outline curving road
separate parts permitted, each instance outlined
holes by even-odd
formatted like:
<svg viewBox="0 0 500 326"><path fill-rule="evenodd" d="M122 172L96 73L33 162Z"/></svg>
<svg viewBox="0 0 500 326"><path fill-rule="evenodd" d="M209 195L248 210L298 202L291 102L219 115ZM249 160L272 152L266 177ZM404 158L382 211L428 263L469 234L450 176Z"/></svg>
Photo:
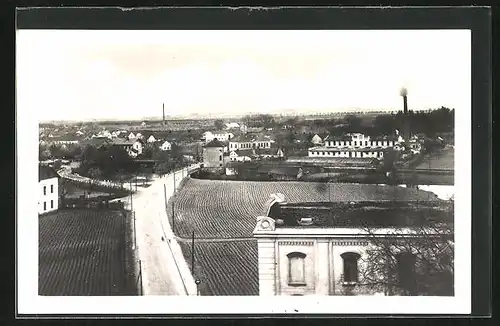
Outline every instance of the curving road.
<svg viewBox="0 0 500 326"><path fill-rule="evenodd" d="M174 178L173 173L161 178L155 178L150 187L139 189L132 197L132 203L129 196L127 204L135 213L137 252L141 262L143 285L143 295L196 295L196 288L188 266L183 256L179 245L170 227L165 209L165 188L167 200L174 192ZM177 187L183 176L187 176L186 169L176 172L175 180Z"/></svg>

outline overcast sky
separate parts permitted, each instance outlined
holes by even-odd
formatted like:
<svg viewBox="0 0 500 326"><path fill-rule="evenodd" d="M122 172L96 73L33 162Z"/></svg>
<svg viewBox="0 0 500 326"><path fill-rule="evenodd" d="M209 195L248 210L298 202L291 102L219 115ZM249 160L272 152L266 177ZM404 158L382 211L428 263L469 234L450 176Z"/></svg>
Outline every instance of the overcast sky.
<svg viewBox="0 0 500 326"><path fill-rule="evenodd" d="M410 109L424 109L445 106L459 110L470 110L471 94L471 56L470 31L460 30L396 31L99 31L57 30L19 30L17 34L17 106L24 111L38 110L40 120L82 120L108 118L125 119L153 116L161 117L163 102L168 114L239 112L275 112L294 109L303 112L323 110L333 112L350 108L392 110L401 109L402 102L398 92L403 85L408 89L408 101Z"/></svg>

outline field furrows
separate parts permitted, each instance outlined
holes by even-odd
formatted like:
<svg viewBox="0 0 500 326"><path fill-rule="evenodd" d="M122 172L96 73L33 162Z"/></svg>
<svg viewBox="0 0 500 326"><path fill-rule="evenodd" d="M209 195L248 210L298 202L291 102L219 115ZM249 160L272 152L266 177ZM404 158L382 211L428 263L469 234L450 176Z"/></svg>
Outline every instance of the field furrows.
<svg viewBox="0 0 500 326"><path fill-rule="evenodd" d="M249 240L245 241L217 243L195 243L195 262L194 277L201 281L199 288L201 295L237 296L250 295L258 295L258 283L257 244L256 240ZM187 262L191 266L191 243L180 243L183 253Z"/></svg>
<svg viewBox="0 0 500 326"><path fill-rule="evenodd" d="M126 222L127 217L120 212L110 211L78 210L65 210L39 217L39 295L126 295L135 293L133 275L128 274L125 258L128 248L125 243Z"/></svg>
<svg viewBox="0 0 500 326"><path fill-rule="evenodd" d="M271 193L283 193L288 202L326 201L330 200L336 201L386 200L429 199L430 194L419 190L397 187L362 184L341 184L337 183L325 184L310 182L264 182L242 181L225 181L190 179L176 196L174 209L175 221L175 233L181 238L190 238L193 230L196 237L205 238L226 238L251 237L256 221L256 217L263 214L265 209L264 205ZM170 202L167 210L170 221L172 218L172 204Z"/></svg>

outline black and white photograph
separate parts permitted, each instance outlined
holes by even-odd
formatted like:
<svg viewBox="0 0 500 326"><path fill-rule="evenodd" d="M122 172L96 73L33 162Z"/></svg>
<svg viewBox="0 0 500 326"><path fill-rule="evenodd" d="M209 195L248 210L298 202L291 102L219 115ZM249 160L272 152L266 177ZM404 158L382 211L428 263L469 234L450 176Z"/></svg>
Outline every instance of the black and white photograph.
<svg viewBox="0 0 500 326"><path fill-rule="evenodd" d="M27 310L39 309L50 312L126 313L251 312L260 307L274 312L331 309L343 313L463 311L470 310L470 146L471 84L471 33L467 30L22 30L16 32L16 105L25 127L17 131L26 147L23 180L31 191L19 207L19 240L30 239L19 248L19 293L25 297Z"/></svg>

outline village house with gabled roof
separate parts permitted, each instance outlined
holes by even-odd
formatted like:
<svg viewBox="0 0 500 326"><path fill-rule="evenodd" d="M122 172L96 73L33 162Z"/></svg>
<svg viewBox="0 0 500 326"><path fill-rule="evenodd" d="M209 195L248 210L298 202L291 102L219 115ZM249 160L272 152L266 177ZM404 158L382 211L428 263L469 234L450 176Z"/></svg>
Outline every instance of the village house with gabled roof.
<svg viewBox="0 0 500 326"><path fill-rule="evenodd" d="M311 142L316 145L319 145L323 143L323 139L317 134L316 134L311 138Z"/></svg>
<svg viewBox="0 0 500 326"><path fill-rule="evenodd" d="M229 155L230 161L243 162L247 161L251 161L252 159L255 155L255 150L249 149L246 150L232 151L231 151Z"/></svg>
<svg viewBox="0 0 500 326"><path fill-rule="evenodd" d="M138 139L132 140L123 139L119 138L115 138L108 144L111 146L116 146L122 148L126 150L129 156L133 157L137 157L138 155L142 154L143 149L143 145L142 141Z"/></svg>
<svg viewBox="0 0 500 326"><path fill-rule="evenodd" d="M160 145L160 149L163 151L170 151L172 147L172 143L166 140Z"/></svg>
<svg viewBox="0 0 500 326"><path fill-rule="evenodd" d="M147 138L147 142L150 143L154 143L158 140L153 136L155 135L151 135Z"/></svg>

